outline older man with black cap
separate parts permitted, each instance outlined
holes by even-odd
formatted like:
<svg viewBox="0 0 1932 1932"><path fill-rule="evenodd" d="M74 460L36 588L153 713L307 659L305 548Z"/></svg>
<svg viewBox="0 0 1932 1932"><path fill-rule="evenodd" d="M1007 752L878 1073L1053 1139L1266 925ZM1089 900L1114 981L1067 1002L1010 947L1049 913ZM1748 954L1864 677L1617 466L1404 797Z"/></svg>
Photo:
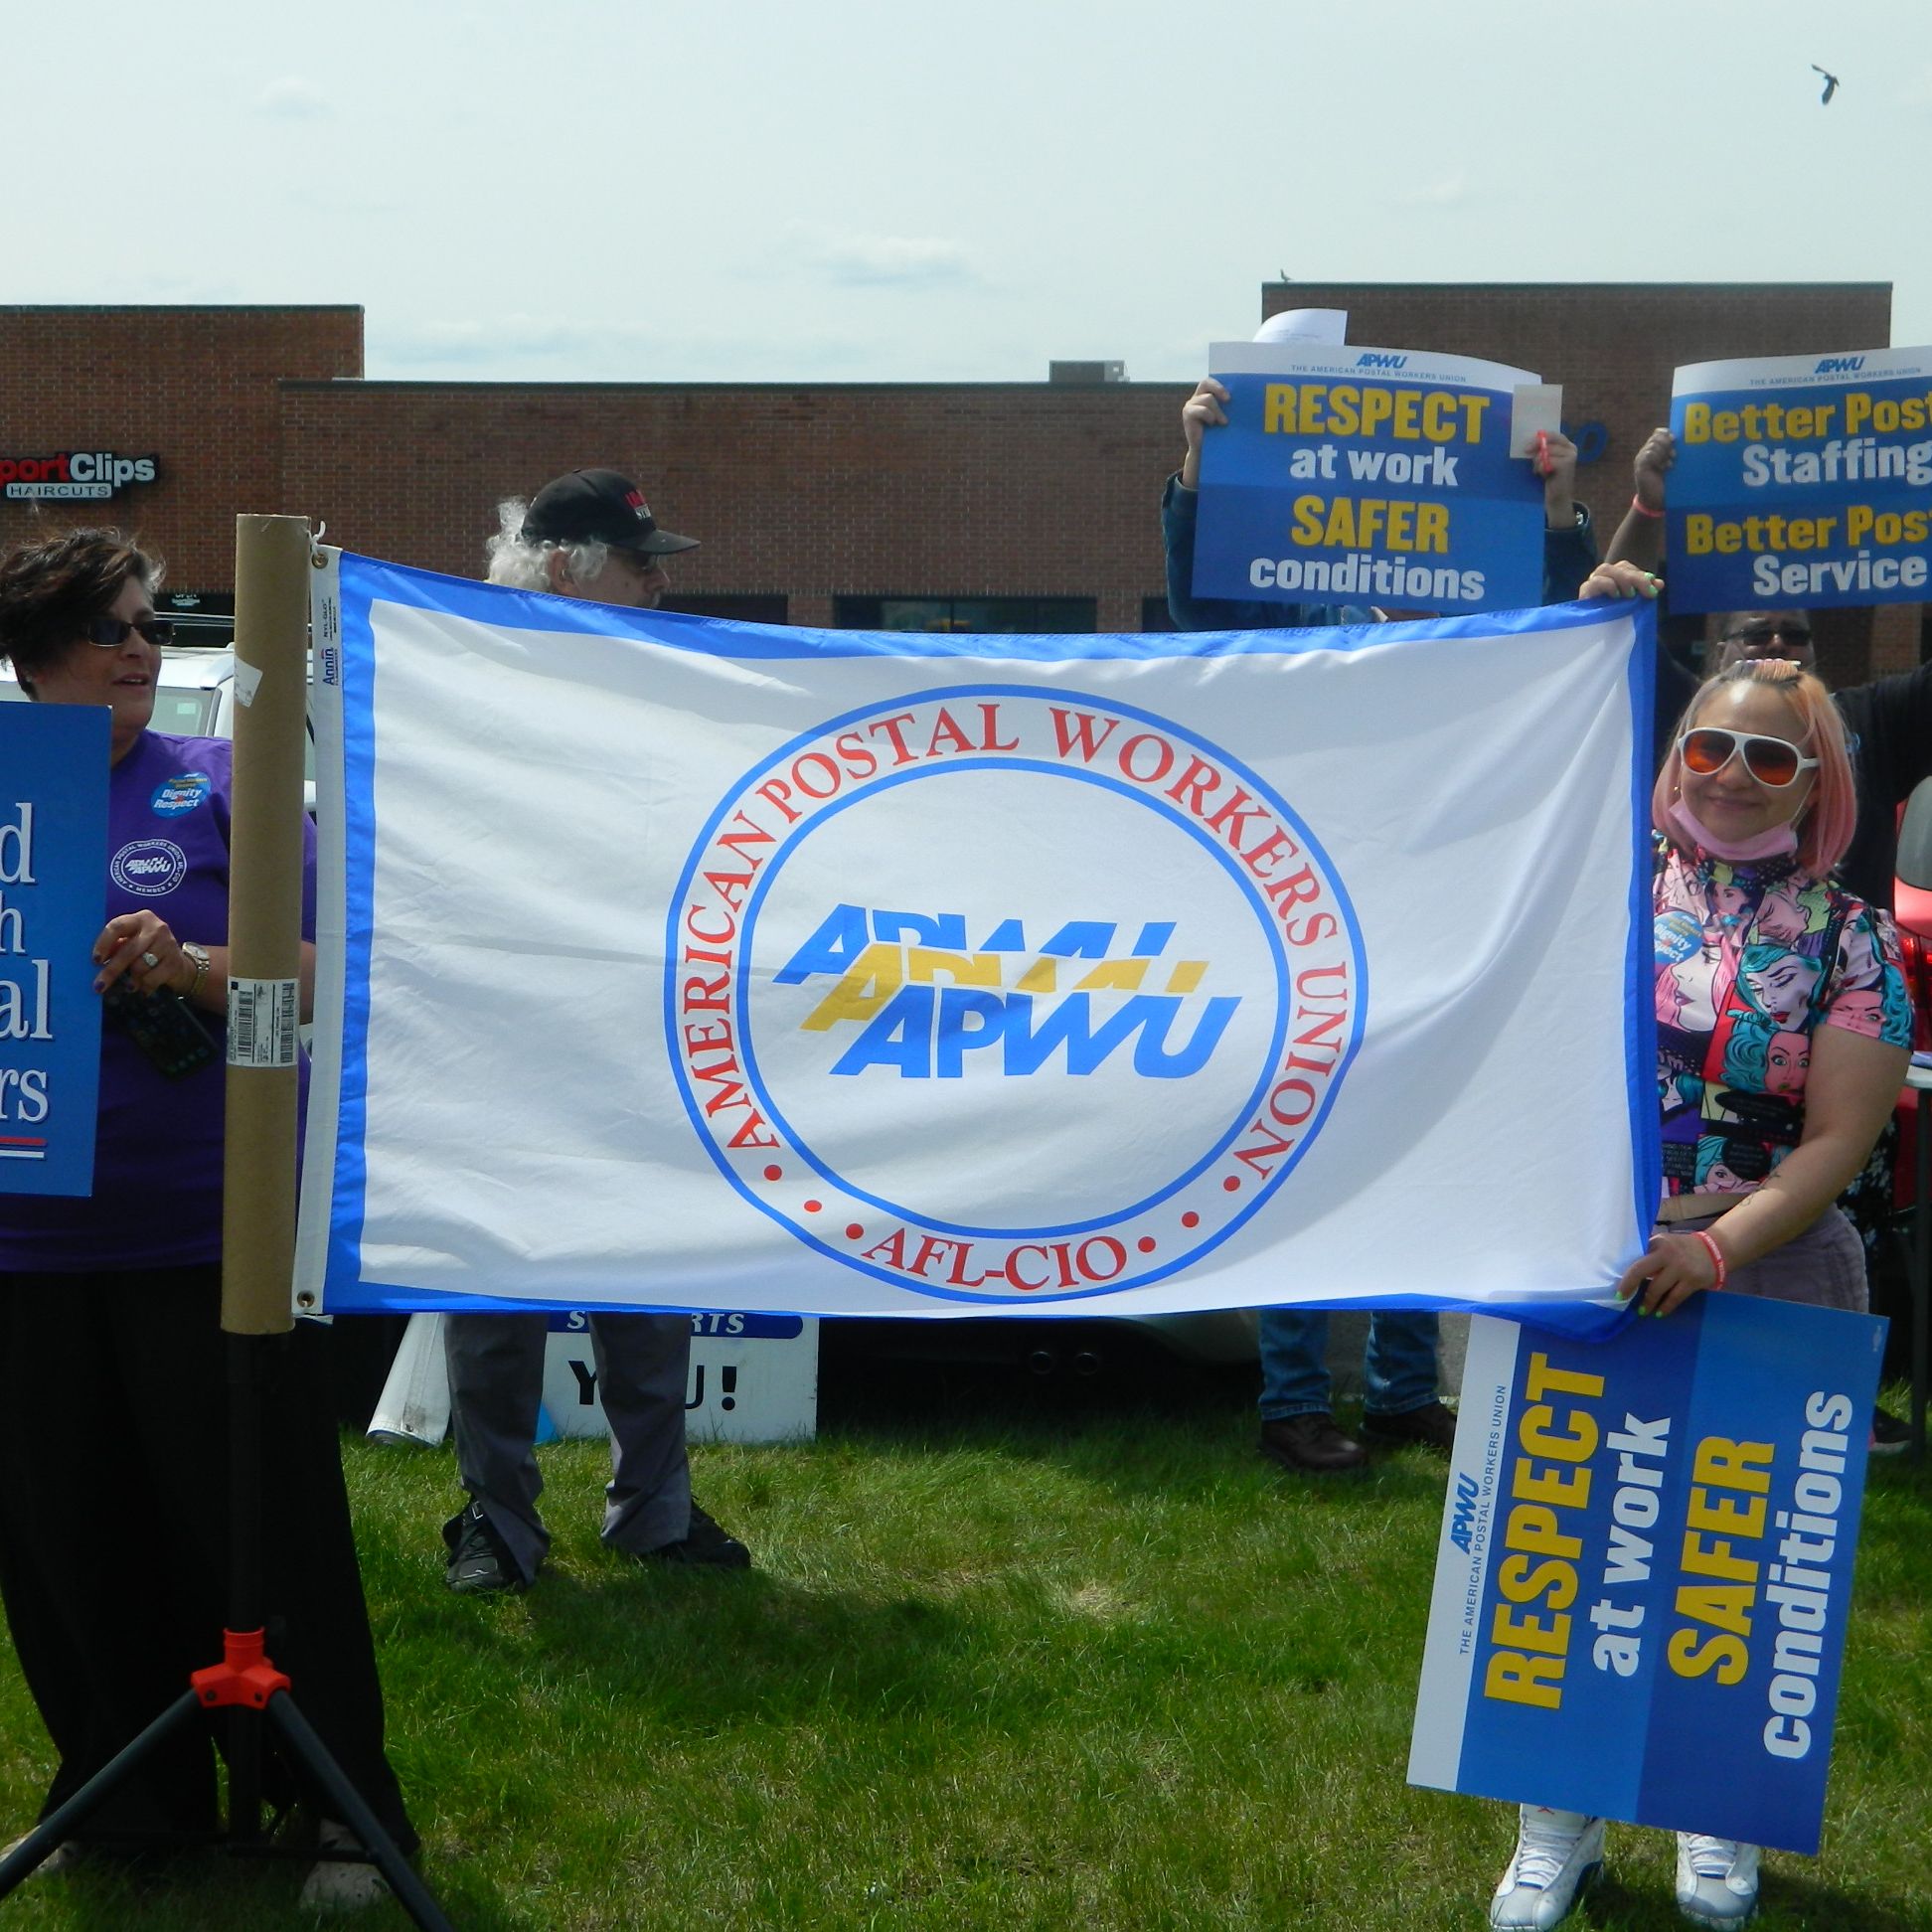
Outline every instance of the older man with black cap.
<svg viewBox="0 0 1932 1932"><path fill-rule="evenodd" d="M523 1589L536 1579L551 1539L536 1507L543 1485L533 1448L540 1421L547 1316L506 1313L446 1316L444 1332L459 1474L470 1501L444 1528L448 1587L459 1594ZM602 1314L588 1318L599 1390L611 1435L612 1467L601 1533L604 1543L642 1560L742 1569L752 1560L745 1545L725 1532L691 1497L685 1422L691 1325L686 1315ZM500 505L501 533L489 541L489 580L506 586L637 608L654 608L668 584L663 559L695 547L697 541L660 529L637 486L616 471L584 468L550 482L527 504L518 498Z"/></svg>
<svg viewBox="0 0 1932 1932"><path fill-rule="evenodd" d="M498 506L502 529L488 544L490 582L635 608L655 608L668 583L664 559L697 547L698 540L661 530L637 486L617 471L585 468L551 481L529 503L514 498Z"/></svg>

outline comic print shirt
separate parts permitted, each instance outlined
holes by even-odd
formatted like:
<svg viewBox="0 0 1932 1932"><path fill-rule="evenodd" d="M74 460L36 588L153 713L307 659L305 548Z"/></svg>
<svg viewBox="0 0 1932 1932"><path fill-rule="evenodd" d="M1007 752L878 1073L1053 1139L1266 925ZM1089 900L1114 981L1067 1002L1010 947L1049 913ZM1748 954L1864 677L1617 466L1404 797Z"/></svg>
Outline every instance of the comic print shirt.
<svg viewBox="0 0 1932 1932"><path fill-rule="evenodd" d="M1785 860L1748 865L1689 856L1660 839L1653 889L1659 1081L1666 1194L1752 1192L1800 1140L1812 1037L1819 1026L1837 1026L1896 1046L1912 1044L1912 1014L1889 916Z"/></svg>

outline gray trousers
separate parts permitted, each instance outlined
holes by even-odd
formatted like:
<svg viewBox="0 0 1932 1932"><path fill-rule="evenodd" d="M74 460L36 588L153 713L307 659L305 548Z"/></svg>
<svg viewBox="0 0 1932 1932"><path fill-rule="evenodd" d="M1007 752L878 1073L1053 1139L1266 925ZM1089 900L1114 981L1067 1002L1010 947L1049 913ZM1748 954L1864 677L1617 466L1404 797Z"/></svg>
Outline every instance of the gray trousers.
<svg viewBox="0 0 1932 1932"><path fill-rule="evenodd" d="M600 1314L588 1317L598 1387L611 1435L612 1465L601 1533L604 1543L636 1554L684 1539L689 1530L691 1502L685 1411L692 1323L685 1315ZM532 1446L539 1426L547 1326L543 1313L447 1315L443 1325L459 1478L504 1541L527 1581L534 1579L552 1540L536 1507L544 1486Z"/></svg>

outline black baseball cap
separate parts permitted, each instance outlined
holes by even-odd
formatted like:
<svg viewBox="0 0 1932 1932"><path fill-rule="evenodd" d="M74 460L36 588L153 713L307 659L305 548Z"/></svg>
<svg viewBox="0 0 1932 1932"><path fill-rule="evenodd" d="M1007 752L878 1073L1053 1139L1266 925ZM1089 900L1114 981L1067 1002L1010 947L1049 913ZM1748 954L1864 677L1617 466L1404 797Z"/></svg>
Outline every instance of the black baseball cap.
<svg viewBox="0 0 1932 1932"><path fill-rule="evenodd" d="M566 543L597 541L616 549L661 557L695 548L700 541L660 529L636 484L609 468L576 469L545 485L531 502L520 533L525 541Z"/></svg>

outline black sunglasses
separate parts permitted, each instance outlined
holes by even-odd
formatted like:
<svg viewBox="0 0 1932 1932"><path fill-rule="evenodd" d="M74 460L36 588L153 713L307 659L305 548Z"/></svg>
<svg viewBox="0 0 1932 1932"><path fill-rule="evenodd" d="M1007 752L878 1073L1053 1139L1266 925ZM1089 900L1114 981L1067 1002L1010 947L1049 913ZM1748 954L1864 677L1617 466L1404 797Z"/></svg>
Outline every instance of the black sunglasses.
<svg viewBox="0 0 1932 1932"><path fill-rule="evenodd" d="M103 615L90 620L84 633L86 642L103 649L114 649L123 646L131 630L137 632L150 644L158 648L171 643L174 633L173 622L150 615L130 621Z"/></svg>
<svg viewBox="0 0 1932 1932"><path fill-rule="evenodd" d="M1728 634L1727 641L1735 641L1756 647L1767 644L1775 637L1787 643L1802 646L1811 643L1813 632L1808 623L1780 623L1770 624L1752 624Z"/></svg>

